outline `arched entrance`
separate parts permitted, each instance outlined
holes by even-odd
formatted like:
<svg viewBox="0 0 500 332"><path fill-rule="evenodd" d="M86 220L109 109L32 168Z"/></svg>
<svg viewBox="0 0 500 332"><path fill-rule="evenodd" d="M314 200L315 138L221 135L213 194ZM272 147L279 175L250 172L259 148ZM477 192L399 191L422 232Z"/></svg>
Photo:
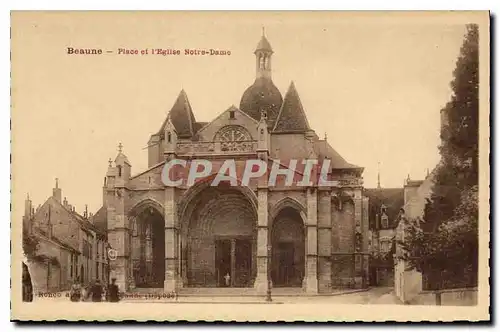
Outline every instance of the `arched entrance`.
<svg viewBox="0 0 500 332"><path fill-rule="evenodd" d="M272 225L271 238L271 246L272 250L271 263L271 276L274 287L301 287L305 272L305 231L303 221L299 211L295 207L286 206L280 210L274 218Z"/></svg>
<svg viewBox="0 0 500 332"><path fill-rule="evenodd" d="M190 201L183 217L182 248L182 267L185 284L189 287L252 287L256 276L256 240L257 236L256 219L256 210L250 199L239 188L221 185L217 187L208 186L201 190Z"/></svg>
<svg viewBox="0 0 500 332"><path fill-rule="evenodd" d="M165 276L165 231L164 226L165 224L163 214L154 206L150 204L142 204L142 206L135 209L132 213L132 233L131 235L132 273L136 287L143 288L163 288Z"/></svg>

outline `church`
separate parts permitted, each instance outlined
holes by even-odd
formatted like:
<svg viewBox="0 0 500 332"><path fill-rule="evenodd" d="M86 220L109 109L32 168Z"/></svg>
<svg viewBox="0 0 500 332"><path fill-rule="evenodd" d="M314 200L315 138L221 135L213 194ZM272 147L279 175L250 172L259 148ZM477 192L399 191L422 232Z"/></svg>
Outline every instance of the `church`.
<svg viewBox="0 0 500 332"><path fill-rule="evenodd" d="M320 139L310 125L296 88L292 82L283 96L272 81L273 48L263 34L254 52L256 73L255 81L243 92L239 106L229 106L210 122L198 122L184 89L180 92L165 120L148 141L148 168L132 176L132 166L121 146L114 162L110 160L103 187L103 205L94 216L94 222L107 228L109 245L118 253L110 263L111 276L123 290L160 288L165 292L222 288L265 294L269 286L275 292L284 289L306 294L326 293L345 288L363 288L367 286L369 258L368 241L368 198L363 196L362 167L351 164L339 155L326 139ZM212 175L190 187L184 185L166 186L161 179L163 165L174 158L188 160L199 158L209 160L215 164L231 159L237 164L252 159L259 159L269 163L281 160L304 159L329 160L328 176L332 185L326 186L311 185L303 187L281 185L269 186L264 177L245 186L209 185Z"/></svg>

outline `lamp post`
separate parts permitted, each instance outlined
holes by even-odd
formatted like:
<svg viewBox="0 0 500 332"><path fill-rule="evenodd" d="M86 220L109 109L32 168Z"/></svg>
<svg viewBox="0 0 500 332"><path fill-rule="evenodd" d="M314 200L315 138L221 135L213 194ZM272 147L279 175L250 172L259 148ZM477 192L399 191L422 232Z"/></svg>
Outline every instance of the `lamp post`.
<svg viewBox="0 0 500 332"><path fill-rule="evenodd" d="M266 300L267 302L271 302L272 300L271 293L272 283L270 270L271 262L271 245L268 245L267 248L268 257L267 268L267 283Z"/></svg>

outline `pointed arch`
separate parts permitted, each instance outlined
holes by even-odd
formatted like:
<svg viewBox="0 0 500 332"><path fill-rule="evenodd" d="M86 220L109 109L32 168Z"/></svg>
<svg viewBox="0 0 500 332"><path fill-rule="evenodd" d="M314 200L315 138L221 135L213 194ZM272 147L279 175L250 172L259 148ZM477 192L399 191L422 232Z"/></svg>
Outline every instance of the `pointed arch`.
<svg viewBox="0 0 500 332"><path fill-rule="evenodd" d="M303 224L305 224L307 219L307 216L306 209L299 201L294 198L290 197L287 196L279 201L273 206L269 212L269 219L271 222L276 218L280 211L287 207L295 209L300 214Z"/></svg>
<svg viewBox="0 0 500 332"><path fill-rule="evenodd" d="M127 215L130 217L136 217L147 208L155 208L164 218L164 208L162 204L158 201L153 198L145 198L134 205L128 210Z"/></svg>

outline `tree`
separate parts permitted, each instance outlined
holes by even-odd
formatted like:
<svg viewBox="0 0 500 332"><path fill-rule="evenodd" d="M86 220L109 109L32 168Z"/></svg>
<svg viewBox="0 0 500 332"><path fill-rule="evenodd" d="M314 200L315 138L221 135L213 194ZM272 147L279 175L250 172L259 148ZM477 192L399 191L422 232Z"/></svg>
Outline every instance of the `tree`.
<svg viewBox="0 0 500 332"><path fill-rule="evenodd" d="M405 239L402 245L405 260L409 261L410 265L434 278L433 287L446 287L460 282L470 284L477 283L478 236L478 163L479 107L479 37L477 25L468 25L464 41L456 64L451 85L453 91L451 99L441 111L442 117L441 145L440 150L441 160L436 170L431 197L426 204L423 219L419 221L408 222Z"/></svg>

